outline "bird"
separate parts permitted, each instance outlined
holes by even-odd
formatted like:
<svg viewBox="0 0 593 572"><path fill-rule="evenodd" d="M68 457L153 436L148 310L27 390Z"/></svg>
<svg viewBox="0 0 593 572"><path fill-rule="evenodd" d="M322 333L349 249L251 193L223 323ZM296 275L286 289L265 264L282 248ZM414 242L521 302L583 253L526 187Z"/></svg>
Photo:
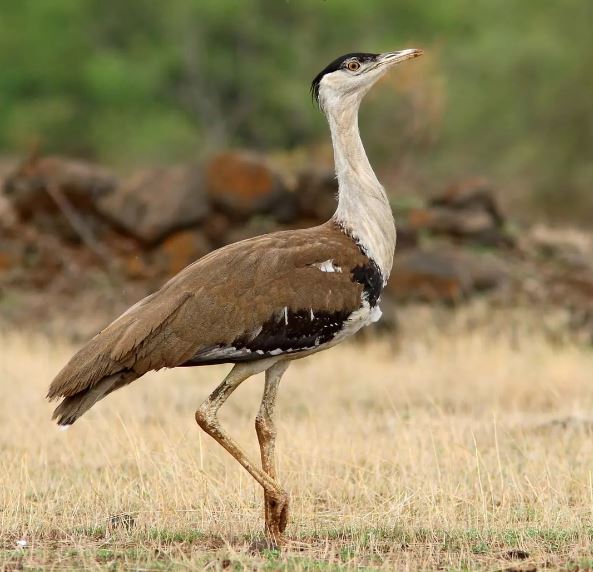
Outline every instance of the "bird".
<svg viewBox="0 0 593 572"><path fill-rule="evenodd" d="M313 79L310 92L329 122L338 188L337 209L329 221L311 228L274 232L227 245L193 262L156 291L139 301L97 334L71 358L52 381L46 398L60 401L52 416L60 426L70 426L97 402L154 369L233 364L229 373L195 412L196 423L242 465L263 489L265 537L279 547L290 541L285 533L289 515L289 495L279 482L275 464L275 408L280 380L292 361L332 347L381 318L380 297L392 270L397 233L387 194L372 169L361 140L358 124L359 106L365 94L392 67L423 54L418 48L382 53L349 53L334 60ZM216 414L235 389L249 377L265 372L262 401L254 422L260 448L261 466L250 458L222 426Z"/></svg>

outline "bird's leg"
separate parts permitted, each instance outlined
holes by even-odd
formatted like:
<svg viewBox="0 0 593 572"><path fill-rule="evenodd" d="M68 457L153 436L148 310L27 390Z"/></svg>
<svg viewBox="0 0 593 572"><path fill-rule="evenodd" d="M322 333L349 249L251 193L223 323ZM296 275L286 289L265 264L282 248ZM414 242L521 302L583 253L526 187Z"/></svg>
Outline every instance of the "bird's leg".
<svg viewBox="0 0 593 572"><path fill-rule="evenodd" d="M276 472L274 460L276 429L274 422L274 411L279 383L289 364L288 360L276 363L266 371L265 387L262 400L258 414L255 420L255 426L261 453L262 468L270 477L276 480ZM284 531L288 520L288 500L283 507L278 507L275 498L264 490L265 518L266 532L275 540L279 539Z"/></svg>
<svg viewBox="0 0 593 572"><path fill-rule="evenodd" d="M242 465L263 488L267 497L275 502L274 511L278 522L282 522L281 514L285 514L285 509L288 505L288 495L276 482L272 477L251 462L239 446L222 428L217 417L218 410L235 389L248 378L270 368L276 363L277 359L269 359L256 362L236 364L224 380L211 394L197 410L195 416L198 425L221 445ZM279 544L284 541L278 528L279 533L274 541ZM282 531L286 525L286 519L284 519Z"/></svg>

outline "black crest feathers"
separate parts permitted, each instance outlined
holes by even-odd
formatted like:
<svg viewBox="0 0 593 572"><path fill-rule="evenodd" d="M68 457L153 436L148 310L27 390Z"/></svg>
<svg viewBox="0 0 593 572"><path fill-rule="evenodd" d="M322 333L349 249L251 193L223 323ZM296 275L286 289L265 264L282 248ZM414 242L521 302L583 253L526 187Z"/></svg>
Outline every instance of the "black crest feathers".
<svg viewBox="0 0 593 572"><path fill-rule="evenodd" d="M355 53L349 53L339 57L334 60L329 64L313 79L310 90L313 99L318 103L319 101L319 88L321 80L325 75L336 71L343 68L345 62L353 58L357 58L362 63L376 60L379 54L354 52Z"/></svg>

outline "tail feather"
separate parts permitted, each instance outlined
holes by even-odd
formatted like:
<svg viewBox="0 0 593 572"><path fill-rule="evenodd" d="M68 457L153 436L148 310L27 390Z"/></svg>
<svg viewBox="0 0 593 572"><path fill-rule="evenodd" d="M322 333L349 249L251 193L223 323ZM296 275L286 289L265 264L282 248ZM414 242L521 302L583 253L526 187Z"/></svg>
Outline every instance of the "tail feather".
<svg viewBox="0 0 593 572"><path fill-rule="evenodd" d="M64 398L60 404L53 413L52 419L55 419L60 426L67 426L72 424L96 403L112 392L130 383L139 377L137 373L130 370L126 370L105 377L92 386L70 396Z"/></svg>
<svg viewBox="0 0 593 572"><path fill-rule="evenodd" d="M47 396L49 400L62 400L52 416L61 425L69 425L73 423L97 402L113 391L130 383L150 370L176 366L188 360L195 352L195 343L184 339L183 333L188 326L183 322L177 326L169 326L185 303L192 299L192 294L183 289L179 292L169 293L167 284L162 290L143 299L102 330L78 351L60 371L50 385Z"/></svg>

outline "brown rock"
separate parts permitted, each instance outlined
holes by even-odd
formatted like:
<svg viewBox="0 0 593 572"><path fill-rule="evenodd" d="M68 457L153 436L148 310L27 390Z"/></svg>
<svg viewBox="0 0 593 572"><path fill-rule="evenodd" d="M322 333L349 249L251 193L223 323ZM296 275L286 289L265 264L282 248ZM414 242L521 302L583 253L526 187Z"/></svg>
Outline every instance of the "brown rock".
<svg viewBox="0 0 593 572"><path fill-rule="evenodd" d="M140 252L135 253L131 253L122 257L122 268L126 276L131 279L138 280L142 280L155 277L158 273L154 266L149 263L145 254Z"/></svg>
<svg viewBox="0 0 593 572"><path fill-rule="evenodd" d="M488 213L480 210L462 211L458 211L440 207L432 207L430 208L414 209L409 212L409 224L417 231L429 231L435 234L444 234L459 238L475 236L486 233L497 227Z"/></svg>
<svg viewBox="0 0 593 572"><path fill-rule="evenodd" d="M468 209L481 210L488 213L498 226L504 223L504 218L495 198L491 185L487 180L481 177L474 177L449 186L442 195L434 198L430 203L434 206L441 206L457 210L466 210Z"/></svg>
<svg viewBox="0 0 593 572"><path fill-rule="evenodd" d="M483 179L471 179L461 184L449 187L442 195L433 199L427 207L411 209L408 214L408 223L410 228L416 232L427 232L434 235L440 235L461 241L488 246L511 246L514 242L504 226L504 219L496 202L490 188Z"/></svg>
<svg viewBox="0 0 593 572"><path fill-rule="evenodd" d="M242 152L225 152L212 157L207 163L205 169L206 188L212 203L235 217L248 217L256 213L274 213L279 214L278 218L289 218L296 215L296 210L291 207L295 200L288 191L280 174L272 168L266 160L257 154Z"/></svg>
<svg viewBox="0 0 593 572"><path fill-rule="evenodd" d="M6 232L11 229L15 227L18 221L18 216L16 211L7 197L3 195L0 190L0 237Z"/></svg>
<svg viewBox="0 0 593 572"><path fill-rule="evenodd" d="M590 269L593 273L593 236L581 230L572 228L552 228L542 225L537 225L523 234L520 249L531 256L556 262L562 266L572 269Z"/></svg>
<svg viewBox="0 0 593 572"><path fill-rule="evenodd" d="M419 241L419 237L417 229L410 225L408 221L402 219L403 217L400 218L396 211L395 215L397 232L397 250L406 250L418 246Z"/></svg>
<svg viewBox="0 0 593 572"><path fill-rule="evenodd" d="M209 212L209 205L204 192L201 174L197 168L185 166L143 169L134 173L124 181L122 185L99 202L98 207L101 213L124 231L148 244L156 243L174 231L186 227L199 223Z"/></svg>
<svg viewBox="0 0 593 572"><path fill-rule="evenodd" d="M218 247L226 244L226 237L232 227L232 222L226 214L219 212L211 212L201 224L200 228L206 238L211 242L214 247Z"/></svg>
<svg viewBox="0 0 593 572"><path fill-rule="evenodd" d="M40 157L33 157L25 161L11 174L6 177L4 184L5 193L18 213L25 219L30 218L34 212L42 210L56 212L58 208L47 192L48 187L52 186L59 189L72 206L83 211L94 208L94 204L98 198L109 193L116 186L116 179L111 172L104 168L85 161L71 159L55 156Z"/></svg>
<svg viewBox="0 0 593 572"><path fill-rule="evenodd" d="M454 250L449 248L415 249L396 256L395 266L386 290L399 299L450 302L458 302L475 292L489 290L502 285L505 281L507 276L505 268L501 261L490 254L478 255L470 252Z"/></svg>
<svg viewBox="0 0 593 572"><path fill-rule="evenodd" d="M201 231L197 230L185 230L176 233L167 238L156 250L152 259L154 264L158 267L159 271L168 276L172 276L196 260L209 253L212 249L210 244Z"/></svg>
<svg viewBox="0 0 593 572"><path fill-rule="evenodd" d="M51 235L43 235L31 228L22 228L19 236L16 235L10 238L3 237L0 241L0 281L14 281L14 283L32 285L36 288L46 288L55 277L66 269L66 265L70 262L70 252L64 248L57 238Z"/></svg>
<svg viewBox="0 0 593 572"><path fill-rule="evenodd" d="M5 187L5 181L11 174L15 172L18 166L18 162L0 156L0 238L8 231L14 228L18 221L18 215L11 202L5 194L4 185Z"/></svg>
<svg viewBox="0 0 593 572"><path fill-rule="evenodd" d="M26 246L22 240L14 239L15 238L9 239L3 236L0 240L0 276L5 273L23 264L25 254Z"/></svg>
<svg viewBox="0 0 593 572"><path fill-rule="evenodd" d="M82 239L79 228L83 228L91 237L101 236L108 226L96 212L96 200L112 191L116 183L115 177L105 169L87 162L52 156L39 158L35 156L25 161L4 180L4 193L20 220L30 223L43 234L56 236L73 243L80 243ZM60 205L56 199L56 193L64 204ZM75 218L78 229L71 223Z"/></svg>
<svg viewBox="0 0 593 572"><path fill-rule="evenodd" d="M337 205L338 183L334 172L330 171L308 171L300 174L298 178L297 189L297 197L301 216L313 218L318 222L323 222L329 219L335 212Z"/></svg>
<svg viewBox="0 0 593 572"><path fill-rule="evenodd" d="M108 251L114 256L122 256L133 255L143 251L143 244L133 237L121 233L116 230L111 228L105 234L102 238L102 243Z"/></svg>
<svg viewBox="0 0 593 572"><path fill-rule="evenodd" d="M227 235L225 240L225 244L232 244L232 243L280 230L274 219L271 217L254 217L245 224L234 227Z"/></svg>

